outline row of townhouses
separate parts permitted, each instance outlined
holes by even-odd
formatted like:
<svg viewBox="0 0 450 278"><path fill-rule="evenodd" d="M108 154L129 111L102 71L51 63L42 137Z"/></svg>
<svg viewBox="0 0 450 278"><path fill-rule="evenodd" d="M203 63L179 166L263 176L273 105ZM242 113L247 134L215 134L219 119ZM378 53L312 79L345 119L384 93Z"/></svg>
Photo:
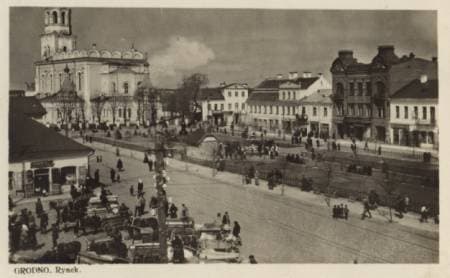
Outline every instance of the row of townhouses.
<svg viewBox="0 0 450 278"><path fill-rule="evenodd" d="M416 57L413 53L399 57L395 54L393 46L378 46L378 52L369 64L359 63L353 56L353 51L343 50L338 52L338 56L331 65L332 80L331 85L320 73L314 76L309 72L305 72L300 76L295 72L290 72L286 78L281 73L273 78L267 78L252 89L245 84L222 84L216 88L203 88L202 93L202 118L218 125L239 124L273 132L309 134L323 138L333 137L375 141L400 145L438 148L438 100L437 57L430 60Z"/></svg>

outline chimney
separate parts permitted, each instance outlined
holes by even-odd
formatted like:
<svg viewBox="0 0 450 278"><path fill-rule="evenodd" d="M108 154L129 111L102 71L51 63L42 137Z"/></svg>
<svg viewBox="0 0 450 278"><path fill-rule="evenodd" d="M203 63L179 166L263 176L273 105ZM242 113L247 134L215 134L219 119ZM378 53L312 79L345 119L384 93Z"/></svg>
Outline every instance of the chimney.
<svg viewBox="0 0 450 278"><path fill-rule="evenodd" d="M302 77L305 78L310 78L312 76L311 72L307 71L304 71Z"/></svg>
<svg viewBox="0 0 450 278"><path fill-rule="evenodd" d="M92 49L96 50L96 45L97 47L96 43L93 43L92 45Z"/></svg>
<svg viewBox="0 0 450 278"><path fill-rule="evenodd" d="M338 53L338 57L342 62L345 66L349 65L353 63L355 59L353 57L353 51L351 50L340 50Z"/></svg>
<svg viewBox="0 0 450 278"><path fill-rule="evenodd" d="M423 84L427 83L428 79L427 75L423 74L420 76L420 82Z"/></svg>
<svg viewBox="0 0 450 278"><path fill-rule="evenodd" d="M283 75L281 74L277 74L277 79L283 79Z"/></svg>
<svg viewBox="0 0 450 278"><path fill-rule="evenodd" d="M437 63L437 58L435 55L433 58L432 56L432 61L433 63Z"/></svg>
<svg viewBox="0 0 450 278"><path fill-rule="evenodd" d="M298 78L298 72L289 72L289 79L292 80Z"/></svg>

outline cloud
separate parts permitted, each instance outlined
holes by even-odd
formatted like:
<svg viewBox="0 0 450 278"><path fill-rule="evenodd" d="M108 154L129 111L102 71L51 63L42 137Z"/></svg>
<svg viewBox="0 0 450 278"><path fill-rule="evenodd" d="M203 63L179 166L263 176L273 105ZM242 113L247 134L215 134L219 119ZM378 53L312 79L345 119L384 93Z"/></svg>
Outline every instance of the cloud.
<svg viewBox="0 0 450 278"><path fill-rule="evenodd" d="M177 72L182 71L190 70L207 64L211 61L215 59L215 54L213 50L201 42L184 37L170 37L167 48L157 52L150 57L149 61L152 81L156 84L162 79L176 76Z"/></svg>

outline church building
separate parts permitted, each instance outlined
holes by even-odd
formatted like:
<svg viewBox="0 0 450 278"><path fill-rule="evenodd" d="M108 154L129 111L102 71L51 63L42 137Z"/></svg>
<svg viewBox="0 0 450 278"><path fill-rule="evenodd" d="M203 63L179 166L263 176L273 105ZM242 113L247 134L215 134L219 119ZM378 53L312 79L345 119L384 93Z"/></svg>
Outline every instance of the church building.
<svg viewBox="0 0 450 278"><path fill-rule="evenodd" d="M46 8L44 12L45 25L44 32L41 36L41 59L34 63L35 69L35 89L38 97L47 100L42 103L46 109L58 110L55 103L48 101L51 96L61 91L66 77L70 80L71 85L83 102L82 112L84 116L80 117L86 123L124 124L138 124L144 120L139 110L139 106L135 100L134 95L139 86L144 83L149 84L149 64L147 60L147 55L137 50L132 46L129 50L119 51L112 51L104 49L97 49L96 43L89 49L77 49L77 37L72 34L71 17L71 10L67 8ZM48 117L48 124L62 124L63 120L57 117L62 114L55 112L55 117ZM94 111L100 106L92 104L92 100L106 100L101 106L101 111Z"/></svg>

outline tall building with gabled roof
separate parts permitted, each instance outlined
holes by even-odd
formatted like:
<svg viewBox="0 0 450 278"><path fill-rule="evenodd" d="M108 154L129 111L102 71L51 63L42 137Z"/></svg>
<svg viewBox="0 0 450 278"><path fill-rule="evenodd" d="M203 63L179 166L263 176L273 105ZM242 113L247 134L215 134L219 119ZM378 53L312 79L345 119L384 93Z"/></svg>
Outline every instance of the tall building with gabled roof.
<svg viewBox="0 0 450 278"><path fill-rule="evenodd" d="M112 125L112 114L114 110L116 124L121 124L138 121L137 107L133 103L133 95L139 84L150 74L147 59L147 55L137 50L133 46L124 51L112 51L105 49L97 49L96 43L89 49L77 49L77 38L72 32L72 13L70 8L45 8L44 13L44 31L41 37L41 58L34 63L35 69L35 87L37 96L42 97L50 96L58 92L62 87L65 76L64 69L68 69L69 78L75 86L76 93L84 100L83 118L90 123L95 123L99 120L92 111L91 99L101 96L117 97L127 101L114 103L114 108L110 103L103 106L105 118ZM49 122L56 125L56 122Z"/></svg>

